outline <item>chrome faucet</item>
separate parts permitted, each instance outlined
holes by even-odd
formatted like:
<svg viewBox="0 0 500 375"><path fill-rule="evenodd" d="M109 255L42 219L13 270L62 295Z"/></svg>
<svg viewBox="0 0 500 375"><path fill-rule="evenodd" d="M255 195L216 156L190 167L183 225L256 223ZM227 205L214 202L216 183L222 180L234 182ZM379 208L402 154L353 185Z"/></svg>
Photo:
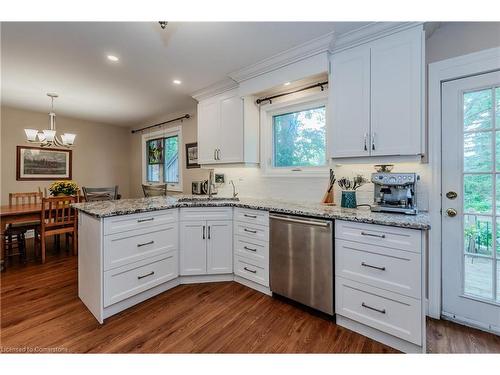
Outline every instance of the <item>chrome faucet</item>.
<svg viewBox="0 0 500 375"><path fill-rule="evenodd" d="M232 184L233 192L233 198L236 198L238 194L236 191L235 185L232 179L230 182L231 186Z"/></svg>

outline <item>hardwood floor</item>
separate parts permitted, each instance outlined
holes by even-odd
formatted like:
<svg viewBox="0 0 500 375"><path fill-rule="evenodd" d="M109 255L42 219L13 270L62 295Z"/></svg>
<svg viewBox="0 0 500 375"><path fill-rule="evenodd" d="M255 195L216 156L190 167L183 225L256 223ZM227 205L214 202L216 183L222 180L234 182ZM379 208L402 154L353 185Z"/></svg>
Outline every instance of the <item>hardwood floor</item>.
<svg viewBox="0 0 500 375"><path fill-rule="evenodd" d="M4 352L14 351L57 352L83 353L88 352L108 353L112 352L123 353L135 352L152 353L396 353L393 349L338 326L332 321L300 308L262 294L234 282L187 285L180 286L107 319L104 325L100 326L77 296L77 258L62 254L49 257L46 264L32 264L10 268L1 274L1 318L0 349ZM428 344L430 352L500 352L500 337L442 321L429 320L428 325Z"/></svg>

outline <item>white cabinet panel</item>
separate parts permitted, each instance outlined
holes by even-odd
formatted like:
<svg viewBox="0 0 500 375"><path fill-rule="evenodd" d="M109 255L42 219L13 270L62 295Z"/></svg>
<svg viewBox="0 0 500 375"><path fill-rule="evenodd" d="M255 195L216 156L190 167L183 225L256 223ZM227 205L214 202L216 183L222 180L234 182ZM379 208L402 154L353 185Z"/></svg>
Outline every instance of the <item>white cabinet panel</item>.
<svg viewBox="0 0 500 375"><path fill-rule="evenodd" d="M419 300L386 291L339 277L336 277L335 281L336 299L336 313L413 343L417 345L422 345L422 314L421 301Z"/></svg>
<svg viewBox="0 0 500 375"><path fill-rule="evenodd" d="M415 155L421 153L422 131L422 32L418 30L410 30L377 40L372 44L371 51L371 155Z"/></svg>
<svg viewBox="0 0 500 375"><path fill-rule="evenodd" d="M421 299L421 258L420 254L404 251L337 239L335 241L335 275L374 286L383 289L397 293L403 294L417 299Z"/></svg>
<svg viewBox="0 0 500 375"><path fill-rule="evenodd" d="M104 272L104 307L106 307L142 292L173 279L178 276L178 266L177 251L167 253L163 257L156 257L146 261L135 263L131 265L111 270Z"/></svg>
<svg viewBox="0 0 500 375"><path fill-rule="evenodd" d="M368 146L369 142L370 110L370 49L368 45L363 45L332 56L331 63L331 72L329 88L329 100L331 111L331 123L329 137L330 157L345 157L368 156L369 152Z"/></svg>
<svg viewBox="0 0 500 375"><path fill-rule="evenodd" d="M180 275L198 275L205 274L207 261L206 254L206 221L194 221L190 222L180 222Z"/></svg>
<svg viewBox="0 0 500 375"><path fill-rule="evenodd" d="M257 262L252 261L247 258L243 258L239 256L235 256L234 269L234 274L262 285L268 287L269 285L269 269L267 264L263 265Z"/></svg>
<svg viewBox="0 0 500 375"><path fill-rule="evenodd" d="M220 129L218 135L219 148L218 157L218 163L235 163L243 161L244 144L243 121L243 100L237 95L221 100L221 116Z"/></svg>
<svg viewBox="0 0 500 375"><path fill-rule="evenodd" d="M269 212L267 211L251 209L235 208L234 211L234 217L236 221L244 222L246 223L262 225L269 226Z"/></svg>
<svg viewBox="0 0 500 375"><path fill-rule="evenodd" d="M104 270L107 270L125 265L178 249L178 222L161 226L154 226L148 230L142 229L109 235L104 237L104 250L103 254L104 260Z"/></svg>
<svg viewBox="0 0 500 375"><path fill-rule="evenodd" d="M209 100L198 104L198 156L200 164L208 164L216 162L216 150L218 146L218 141L217 139L220 127L220 103L216 100Z"/></svg>
<svg viewBox="0 0 500 375"><path fill-rule="evenodd" d="M232 247L232 221L207 221L207 274L220 274L231 273L233 272Z"/></svg>

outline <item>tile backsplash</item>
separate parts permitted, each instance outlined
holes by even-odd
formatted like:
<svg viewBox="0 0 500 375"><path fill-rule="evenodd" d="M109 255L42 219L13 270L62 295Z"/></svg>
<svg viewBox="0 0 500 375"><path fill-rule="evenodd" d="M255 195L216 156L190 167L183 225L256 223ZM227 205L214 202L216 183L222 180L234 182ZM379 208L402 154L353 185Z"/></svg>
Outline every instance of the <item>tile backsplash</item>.
<svg viewBox="0 0 500 375"><path fill-rule="evenodd" d="M233 180L240 197L269 198L296 201L319 202L323 196L328 184L328 178L276 177L270 177L264 176L260 168L256 167L219 167L215 168L215 173L225 173L225 183L217 185L221 196L232 196L232 187L229 182ZM428 210L429 200L429 188L428 183L430 175L430 169L427 164L415 163L396 163L393 172L415 172L421 177L417 185L417 204L419 209L424 211ZM369 179L371 174L376 171L372 164L338 164L333 166L337 179L341 177L350 177L360 174ZM373 199L373 183L368 183L357 190L357 196L358 204L371 204ZM336 183L334 194L336 203L340 204L341 191Z"/></svg>

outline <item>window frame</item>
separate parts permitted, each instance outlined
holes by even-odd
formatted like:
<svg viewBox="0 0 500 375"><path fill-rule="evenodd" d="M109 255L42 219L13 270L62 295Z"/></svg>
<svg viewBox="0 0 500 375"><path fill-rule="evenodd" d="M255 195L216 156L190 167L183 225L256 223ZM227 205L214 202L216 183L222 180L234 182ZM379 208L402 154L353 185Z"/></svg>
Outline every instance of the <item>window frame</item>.
<svg viewBox="0 0 500 375"><path fill-rule="evenodd" d="M327 92L321 92L294 99L260 106L261 128L261 166L264 176L269 177L327 177L330 166L330 161L328 157L329 141L329 129L328 124L329 120L328 97ZM321 106L325 106L325 165L320 167L274 167L274 149L273 116L316 108Z"/></svg>
<svg viewBox="0 0 500 375"><path fill-rule="evenodd" d="M155 182L151 182L147 181L147 164L146 147L147 141L160 138L166 138L174 136L178 136L179 174L179 183L167 183L167 187L169 191L183 192L183 151L182 128L179 126L172 127L163 129L156 131L143 134L141 139L142 145L142 164L141 168L142 172L142 183L150 185L162 185L166 183L165 181ZM164 169L165 165L163 162L161 169ZM164 176L164 170L162 175Z"/></svg>

